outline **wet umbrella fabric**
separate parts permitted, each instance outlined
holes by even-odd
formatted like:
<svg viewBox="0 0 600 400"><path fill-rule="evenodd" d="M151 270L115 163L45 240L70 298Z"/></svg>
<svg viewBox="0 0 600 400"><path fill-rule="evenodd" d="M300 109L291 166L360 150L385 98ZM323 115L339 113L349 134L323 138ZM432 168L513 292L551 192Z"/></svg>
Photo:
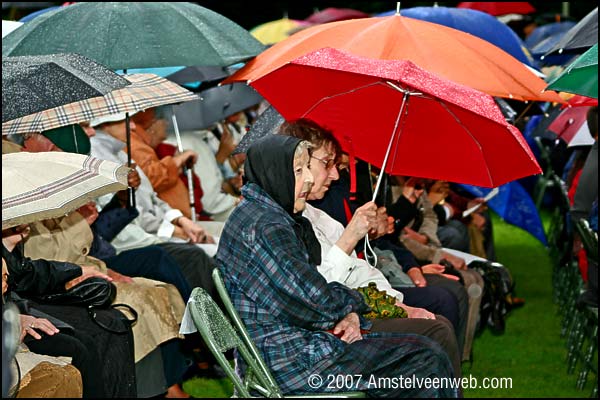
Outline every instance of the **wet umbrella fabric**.
<svg viewBox="0 0 600 400"><path fill-rule="evenodd" d="M354 19L362 18L366 18L370 17L370 15L362 11L349 8L341 8L329 7L319 11L315 12L305 19L306 22L314 24L320 24L333 22Z"/></svg>
<svg viewBox="0 0 600 400"><path fill-rule="evenodd" d="M596 8L566 32L559 42L544 55L544 57L556 53L561 54L565 52L571 52L580 53L586 50L598 42L598 8Z"/></svg>
<svg viewBox="0 0 600 400"><path fill-rule="evenodd" d="M33 153L22 153L2 154L2 178L4 183L2 187L2 230L13 226L45 219L59 217L68 213L104 194L126 189L129 169L125 166L88 156L65 152Z"/></svg>
<svg viewBox="0 0 600 400"><path fill-rule="evenodd" d="M529 2L462 2L457 5L458 8L472 9L482 11L494 16L500 16L510 14L520 14L524 15L532 13L536 11L534 7Z"/></svg>
<svg viewBox="0 0 600 400"><path fill-rule="evenodd" d="M32 132L41 132L62 126L69 125L117 113L132 113L154 107L188 101L197 100L198 96L190 91L174 83L153 74L133 74L125 77L131 84L122 89L111 92L104 96L95 97L47 110L2 123L2 135L15 134L20 134Z"/></svg>
<svg viewBox="0 0 600 400"><path fill-rule="evenodd" d="M196 4L180 2L83 2L53 10L39 16L5 38L2 42L2 56L45 54L66 51L81 54L97 60L112 69L122 69L179 66L227 66L250 59L264 50L264 46L254 38L244 29L224 16Z"/></svg>
<svg viewBox="0 0 600 400"><path fill-rule="evenodd" d="M277 133L278 128L286 121L283 117L273 106L269 106L263 113L258 116L256 120L251 126L248 132L244 135L235 149L234 149L233 154L246 153L250 145L257 140L269 134Z"/></svg>
<svg viewBox="0 0 600 400"><path fill-rule="evenodd" d="M566 142L569 147L581 145L591 145L594 143L594 139L591 135L587 122L587 112L591 107L585 106L580 107L569 107L562 111L560 115L548 126L548 130L557 134L557 136Z"/></svg>
<svg viewBox="0 0 600 400"><path fill-rule="evenodd" d="M346 151L393 174L439 179L488 187L494 187L513 180L542 172L520 132L506 121L492 97L469 88L443 79L420 68L409 61L386 61L363 58L333 49L327 48L307 54L250 83L254 88L288 120L308 118L331 130Z"/></svg>
<svg viewBox="0 0 600 400"><path fill-rule="evenodd" d="M571 64L557 77L548 84L548 89L578 94L588 97L598 99L598 44L595 45L579 57Z"/></svg>
<svg viewBox="0 0 600 400"><path fill-rule="evenodd" d="M533 59L529 53L525 45L513 30L492 16L484 12L476 10L464 8L442 7L413 7L401 10L401 16L408 17L439 24L471 34L489 42L502 49L523 63L529 66L533 66ZM393 15L396 11L390 11L377 16L386 16Z"/></svg>
<svg viewBox="0 0 600 400"><path fill-rule="evenodd" d="M516 100L533 100L565 103L556 93L541 93L547 84L530 71L525 65L494 45L473 35L440 25L397 15L387 17L367 18L336 22L314 26L301 31L274 45L260 54L223 82L230 83L236 81L253 81L291 61L312 51L327 47L349 52L358 56L382 60L409 60L420 67L443 78L475 89L496 97L512 98Z"/></svg>
<svg viewBox="0 0 600 400"><path fill-rule="evenodd" d="M77 54L54 54L43 56L6 57L2 61L2 118L3 122L73 102L93 97L101 96L113 90L120 89L130 84L126 79L94 61Z"/></svg>
<svg viewBox="0 0 600 400"><path fill-rule="evenodd" d="M200 97L198 100L184 103L173 107L180 130L189 130L204 129L210 127L214 124L225 119L227 117L259 103L263 98L252 88L243 83L235 83L227 85L214 87L204 91L197 93Z"/></svg>

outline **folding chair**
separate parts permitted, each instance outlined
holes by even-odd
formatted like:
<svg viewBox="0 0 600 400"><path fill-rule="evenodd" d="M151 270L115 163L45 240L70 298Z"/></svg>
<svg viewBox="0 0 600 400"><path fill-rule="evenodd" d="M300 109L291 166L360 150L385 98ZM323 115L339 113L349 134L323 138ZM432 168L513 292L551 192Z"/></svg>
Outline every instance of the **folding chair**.
<svg viewBox="0 0 600 400"><path fill-rule="evenodd" d="M213 279L216 283L217 289L234 326L215 302L202 288L196 288L192 291L190 312L195 325L209 348L233 384L239 397L256 397L256 396L280 398L284 396L280 388L250 337L241 319L234 308L217 268L213 272ZM237 349L239 355L244 361L247 367L243 378L239 376L223 354L231 349ZM285 396L290 397L342 398L349 397L366 397L363 392L344 392L342 393L310 393L302 395Z"/></svg>

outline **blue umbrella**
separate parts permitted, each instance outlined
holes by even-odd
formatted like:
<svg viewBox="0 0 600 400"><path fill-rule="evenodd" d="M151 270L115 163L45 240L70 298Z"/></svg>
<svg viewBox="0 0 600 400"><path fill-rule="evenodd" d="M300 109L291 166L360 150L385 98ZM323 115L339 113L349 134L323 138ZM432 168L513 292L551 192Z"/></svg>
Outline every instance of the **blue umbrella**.
<svg viewBox="0 0 600 400"><path fill-rule="evenodd" d="M34 12L27 15L23 17L18 21L20 22L28 22L32 20L38 16L46 13L47 12L61 8L63 6L54 6L46 8Z"/></svg>
<svg viewBox="0 0 600 400"><path fill-rule="evenodd" d="M506 222L521 228L527 231L547 247L547 241L544 229L537 209L532 199L525 189L516 181L513 181L499 187L500 190L497 196L491 199L487 202L488 206L502 218ZM463 184L459 184L460 187L477 197L484 197L492 189Z"/></svg>
<svg viewBox="0 0 600 400"><path fill-rule="evenodd" d="M525 40L525 44L531 49L545 39L551 36L558 34L563 34L575 25L576 23L572 21L563 21L561 22L556 22L542 25L534 29L531 33Z"/></svg>
<svg viewBox="0 0 600 400"><path fill-rule="evenodd" d="M493 44L502 49L523 63L529 66L534 66L534 62L529 54L525 45L515 32L492 16L484 12L470 9L464 9L444 7L414 7L401 10L401 15L442 25L462 31L476 36ZM376 15L376 17L393 15L396 11L391 11Z"/></svg>

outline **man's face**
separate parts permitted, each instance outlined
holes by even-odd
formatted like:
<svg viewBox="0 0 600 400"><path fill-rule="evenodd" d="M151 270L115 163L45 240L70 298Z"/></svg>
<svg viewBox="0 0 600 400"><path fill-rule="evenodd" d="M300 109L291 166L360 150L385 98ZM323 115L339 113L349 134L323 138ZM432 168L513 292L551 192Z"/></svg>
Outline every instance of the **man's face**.
<svg viewBox="0 0 600 400"><path fill-rule="evenodd" d="M25 140L23 150L27 152L37 153L40 152L63 151L55 145L52 141L46 137L40 134L36 133L28 136Z"/></svg>
<svg viewBox="0 0 600 400"><path fill-rule="evenodd" d="M328 190L332 181L339 179L339 174L335 162L336 155L333 149L333 146L329 141L317 149L313 151L311 156L312 160L310 164L310 169L314 179L314 184L308 197L308 200L319 200L323 198Z"/></svg>

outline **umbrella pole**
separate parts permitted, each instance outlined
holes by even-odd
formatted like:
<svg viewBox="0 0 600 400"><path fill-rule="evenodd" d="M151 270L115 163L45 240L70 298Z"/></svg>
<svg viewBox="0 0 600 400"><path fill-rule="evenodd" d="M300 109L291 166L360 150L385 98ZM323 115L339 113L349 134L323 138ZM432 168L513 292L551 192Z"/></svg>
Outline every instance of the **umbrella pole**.
<svg viewBox="0 0 600 400"><path fill-rule="evenodd" d="M393 130L384 159L373 194L372 201L374 202L377 196L385 172L385 168L390 154L393 143L395 142L396 134L405 106L410 95L409 91L403 91L404 94L401 105ZM371 266L370 257L371 257L373 261L372 267L377 264L377 256L372 248L367 234L365 237L364 248L365 259ZM397 90L401 90L394 85L390 85Z"/></svg>
<svg viewBox="0 0 600 400"><path fill-rule="evenodd" d="M191 216L192 221L196 222L197 220L195 209L194 189L193 182L192 167L186 164L184 167L187 176L188 184L189 199L191 210ZM183 147L178 126L177 119L173 109L172 116L172 120L176 137L177 144L179 152L183 153Z"/></svg>
<svg viewBox="0 0 600 400"><path fill-rule="evenodd" d="M532 107L534 103L533 101L529 101L529 103L521 113L515 120L513 125L516 125L525 115L530 109Z"/></svg>
<svg viewBox="0 0 600 400"><path fill-rule="evenodd" d="M130 121L130 117L128 111L125 115L126 135L127 157L127 167L131 167L132 163L131 150L131 140ZM136 206L135 193L134 188L129 186L128 189L128 202L129 206L135 208Z"/></svg>

